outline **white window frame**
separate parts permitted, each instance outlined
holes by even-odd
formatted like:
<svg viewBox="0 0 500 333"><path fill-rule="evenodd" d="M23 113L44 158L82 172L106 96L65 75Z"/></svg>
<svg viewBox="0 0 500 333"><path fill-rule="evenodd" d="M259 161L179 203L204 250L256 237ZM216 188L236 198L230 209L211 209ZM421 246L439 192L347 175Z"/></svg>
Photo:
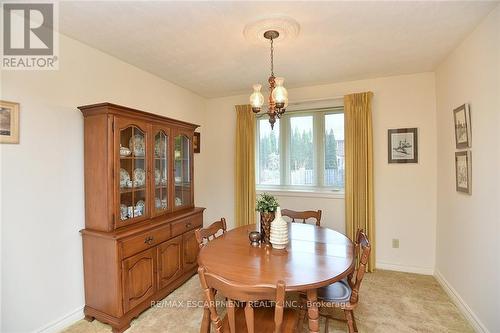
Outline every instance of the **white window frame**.
<svg viewBox="0 0 500 333"><path fill-rule="evenodd" d="M325 145L325 136L318 135L325 132L325 115L332 114L344 113L343 105L334 107L312 108L302 108L298 110L288 111L280 118L280 132L279 136L280 154L280 185L268 185L256 184L256 188L258 192L266 191L276 194L283 194L287 193L291 195L321 197L343 197L344 193L344 188L339 188L332 186L324 186L324 179ZM315 172L315 185L290 185L290 176L291 172L289 163L290 159L290 123L289 119L293 116L313 116L313 145L318 148L313 151L313 168ZM256 151L255 155L256 177L257 183L260 179L259 150L260 130L259 121L263 119L267 119L267 115L256 116Z"/></svg>

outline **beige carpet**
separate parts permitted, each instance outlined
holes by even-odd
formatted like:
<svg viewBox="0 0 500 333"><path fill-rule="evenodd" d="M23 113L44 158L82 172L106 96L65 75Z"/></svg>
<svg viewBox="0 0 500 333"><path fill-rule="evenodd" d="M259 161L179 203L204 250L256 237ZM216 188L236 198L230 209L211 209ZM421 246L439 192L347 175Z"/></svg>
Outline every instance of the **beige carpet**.
<svg viewBox="0 0 500 333"><path fill-rule="evenodd" d="M382 333L395 332L474 332L434 278L430 276L379 270L375 273L365 275L360 294L360 303L355 314L359 332L378 332ZM192 303L202 299L198 277L196 275L164 300L165 307L154 307L141 314L139 318L133 321L130 328L127 332L133 333L173 332L192 333L199 332L200 321L202 316L202 310ZM98 333L111 332L110 326L101 323L96 320L91 323L81 320L64 331L68 333ZM343 322L329 322L329 332L347 332L347 328ZM321 333L324 329L323 319L321 325ZM303 331L307 332L306 326Z"/></svg>

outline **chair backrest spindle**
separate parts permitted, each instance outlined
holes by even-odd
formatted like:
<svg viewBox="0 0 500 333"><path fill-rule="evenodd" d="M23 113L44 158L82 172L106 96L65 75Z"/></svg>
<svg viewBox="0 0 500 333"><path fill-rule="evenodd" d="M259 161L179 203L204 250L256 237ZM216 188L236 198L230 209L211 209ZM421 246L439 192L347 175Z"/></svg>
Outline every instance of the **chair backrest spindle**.
<svg viewBox="0 0 500 333"><path fill-rule="evenodd" d="M357 270L355 274L354 280L351 286L352 291L350 301L351 304L354 305L358 302L359 296L359 290L366 271L366 268L371 250L371 245L366 235L362 230L358 230L357 235L358 236L356 245L359 249L359 258Z"/></svg>

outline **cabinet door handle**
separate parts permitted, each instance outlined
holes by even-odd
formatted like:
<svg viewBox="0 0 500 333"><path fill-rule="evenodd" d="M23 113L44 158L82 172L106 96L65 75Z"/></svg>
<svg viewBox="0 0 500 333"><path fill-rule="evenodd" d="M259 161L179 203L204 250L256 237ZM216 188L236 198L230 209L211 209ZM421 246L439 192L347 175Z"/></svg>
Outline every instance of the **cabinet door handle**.
<svg viewBox="0 0 500 333"><path fill-rule="evenodd" d="M153 242L154 238L151 236L147 237L146 236L144 243L149 244L147 245L151 245Z"/></svg>
<svg viewBox="0 0 500 333"><path fill-rule="evenodd" d="M187 223L186 226L186 228L191 228L192 224L193 223Z"/></svg>

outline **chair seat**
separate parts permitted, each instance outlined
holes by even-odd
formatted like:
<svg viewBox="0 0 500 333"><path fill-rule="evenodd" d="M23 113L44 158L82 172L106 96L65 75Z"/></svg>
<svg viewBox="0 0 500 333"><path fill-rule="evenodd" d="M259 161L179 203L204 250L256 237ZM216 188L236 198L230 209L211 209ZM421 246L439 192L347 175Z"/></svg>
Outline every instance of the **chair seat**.
<svg viewBox="0 0 500 333"><path fill-rule="evenodd" d="M274 315L275 307L256 307L254 310L254 314L255 332L264 333L273 333L275 328ZM299 313L293 309L285 308L284 310L282 326L282 332L294 332L297 326L299 317ZM236 332L231 332L232 333L243 333L248 332L247 330L244 312L244 308L240 307L235 309L235 328ZM227 313L223 320L223 333L230 332Z"/></svg>
<svg viewBox="0 0 500 333"><path fill-rule="evenodd" d="M351 295L352 291L346 279L337 282L332 284L328 286L324 287L318 289L318 300L335 303L345 303L349 302Z"/></svg>

